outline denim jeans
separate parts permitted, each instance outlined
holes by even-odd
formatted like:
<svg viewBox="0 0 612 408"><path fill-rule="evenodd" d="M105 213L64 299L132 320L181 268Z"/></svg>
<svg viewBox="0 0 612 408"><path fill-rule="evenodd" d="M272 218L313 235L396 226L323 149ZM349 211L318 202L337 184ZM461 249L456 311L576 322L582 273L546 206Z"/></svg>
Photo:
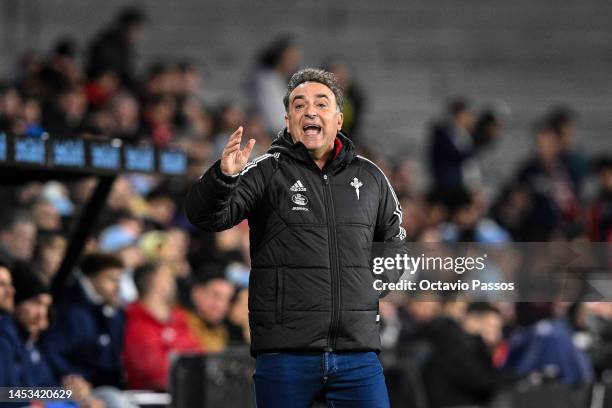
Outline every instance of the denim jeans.
<svg viewBox="0 0 612 408"><path fill-rule="evenodd" d="M382 367L375 352L358 352L336 353L327 352L307 353L261 353L257 355L255 371L253 376L254 380L257 408L309 408L318 396L323 397L329 408L389 408L389 401Z"/></svg>

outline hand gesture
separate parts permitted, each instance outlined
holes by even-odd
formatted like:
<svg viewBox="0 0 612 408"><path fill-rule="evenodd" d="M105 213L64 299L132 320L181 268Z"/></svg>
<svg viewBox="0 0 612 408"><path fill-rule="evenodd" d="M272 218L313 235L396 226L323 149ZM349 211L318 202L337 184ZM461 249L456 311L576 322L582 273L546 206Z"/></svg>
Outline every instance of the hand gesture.
<svg viewBox="0 0 612 408"><path fill-rule="evenodd" d="M220 167L223 174L228 175L235 175L239 173L243 170L247 163L256 141L254 139L250 139L242 151L240 147L243 132L243 128L241 125L230 137L223 151L220 163Z"/></svg>

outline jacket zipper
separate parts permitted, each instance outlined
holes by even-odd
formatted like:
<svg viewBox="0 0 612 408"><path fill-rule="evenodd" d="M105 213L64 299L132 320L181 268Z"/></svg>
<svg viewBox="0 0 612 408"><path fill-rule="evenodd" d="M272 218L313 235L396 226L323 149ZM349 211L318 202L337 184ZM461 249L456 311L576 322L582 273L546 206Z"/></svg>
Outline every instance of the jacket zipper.
<svg viewBox="0 0 612 408"><path fill-rule="evenodd" d="M326 210L328 229L330 240L330 267L331 273L332 305L331 320L328 334L326 351L331 352L336 348L337 333L340 316L340 281L338 260L336 231L335 224L335 214L334 210L330 184L328 174L323 175L324 194L326 206Z"/></svg>

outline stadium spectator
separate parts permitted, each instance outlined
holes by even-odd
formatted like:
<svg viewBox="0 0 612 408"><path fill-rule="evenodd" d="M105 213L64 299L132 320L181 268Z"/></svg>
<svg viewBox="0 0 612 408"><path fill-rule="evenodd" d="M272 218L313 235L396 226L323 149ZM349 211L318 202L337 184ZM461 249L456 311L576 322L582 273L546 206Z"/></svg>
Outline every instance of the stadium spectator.
<svg viewBox="0 0 612 408"><path fill-rule="evenodd" d="M48 313L52 300L48 286L43 282L35 271L26 263L22 261L18 261L13 265L12 274L15 290L13 320L9 317L4 318L0 324L0 335L8 345L8 350L1 350L10 360L9 367L13 366L13 386L28 387L56 386L58 383L45 354L40 349L39 339L41 335L48 327Z"/></svg>
<svg viewBox="0 0 612 408"><path fill-rule="evenodd" d="M440 226L440 231L443 241L448 242L468 242L491 243L505 243L510 241L510 235L492 220L484 217L478 204L474 194L466 189L459 189L449 194L447 203L450 215L450 222L444 223Z"/></svg>
<svg viewBox="0 0 612 408"><path fill-rule="evenodd" d="M87 101L86 96L82 88L78 85L69 84L58 90L58 95L50 101L49 105L43 109L42 120L42 127L55 137L77 137L85 122L85 118L87 111Z"/></svg>
<svg viewBox="0 0 612 408"><path fill-rule="evenodd" d="M93 253L85 256L80 266L80 272L59 301L58 315L60 316L43 338L43 347L55 371L60 378L68 376L78 376L94 387L103 386L122 387L123 381L121 355L125 317L123 312L119 307L119 283L123 270L123 264L117 257L101 253Z"/></svg>
<svg viewBox="0 0 612 408"><path fill-rule="evenodd" d="M9 264L8 260L0 258L0 387L14 386L16 382L15 377L16 371L12 357L10 352L11 348L8 339L1 335L2 329L10 320L14 307L14 298L15 290L13 286L11 273L9 269Z"/></svg>
<svg viewBox="0 0 612 408"><path fill-rule="evenodd" d="M21 96L17 88L9 84L0 83L0 132L14 133L17 129L16 126L22 107L22 101Z"/></svg>
<svg viewBox="0 0 612 408"><path fill-rule="evenodd" d="M485 109L478 117L472 133L473 142L475 151L479 152L492 146L500 138L503 127L497 113L490 109Z"/></svg>
<svg viewBox="0 0 612 408"><path fill-rule="evenodd" d="M29 212L20 209L16 210L5 209L0 215L0 254L11 259L26 261L31 261L36 243L37 227Z"/></svg>
<svg viewBox="0 0 612 408"><path fill-rule="evenodd" d="M85 88L88 105L93 109L102 107L109 102L118 90L120 80L116 71L111 66L99 66L90 70L88 74L88 81Z"/></svg>
<svg viewBox="0 0 612 408"><path fill-rule="evenodd" d="M69 37L65 37L60 39L56 42L52 51L44 65L38 74L41 89L26 89L42 99L44 110L57 98L62 90L68 88L77 86L82 82L83 74L81 67L77 60L77 45L74 39Z"/></svg>
<svg viewBox="0 0 612 408"><path fill-rule="evenodd" d="M149 136L153 144L158 147L167 147L174 139L174 135L175 131L173 121L177 108L175 99L169 95L163 94L148 97L144 103L143 114L145 131Z"/></svg>
<svg viewBox="0 0 612 408"><path fill-rule="evenodd" d="M565 321L555 318L553 304L549 302L525 303L520 301L516 306L517 327L509 339L507 359L502 367L505 371L521 375L525 375L535 372L553 376L561 381L572 384L592 382L593 378L593 370L591 364L583 353L574 346L570 330Z"/></svg>
<svg viewBox="0 0 612 408"><path fill-rule="evenodd" d="M136 269L134 277L139 294L139 301L132 304L128 307L124 341L123 358L129 389L147 389L159 391L165 391L168 386L168 379L171 354L185 352L197 352L203 350L187 325L185 313L174 305L176 291L173 273L168 265L148 263Z"/></svg>
<svg viewBox="0 0 612 408"><path fill-rule="evenodd" d="M275 134L285 128L285 110L282 101L286 91L287 80L299 67L301 60L301 51L293 36L285 35L275 39L260 52L258 59L258 65L253 80L248 82L252 85L250 100L254 101L254 107L263 117L266 123L268 131ZM239 124L230 128L235 129Z"/></svg>
<svg viewBox="0 0 612 408"><path fill-rule="evenodd" d="M356 147L359 147L360 128L365 105L365 98L363 93L359 86L355 82L350 68L345 62L339 61L335 61L328 64L327 70L335 75L339 84L344 91L344 105L343 110L344 116L343 129L351 140L355 143Z"/></svg>
<svg viewBox="0 0 612 408"><path fill-rule="evenodd" d="M429 136L429 163L435 188L442 189L454 189L464 187L479 187L481 175L474 159L474 147L471 134L474 128L476 118L474 110L470 102L466 99L458 98L450 102L447 109L447 118L443 121L434 125Z"/></svg>
<svg viewBox="0 0 612 408"><path fill-rule="evenodd" d="M113 136L119 138L128 143L136 143L141 136L141 132L139 119L140 111L140 107L137 100L132 94L125 92L120 92L113 97L110 101L110 110L113 117Z"/></svg>
<svg viewBox="0 0 612 408"><path fill-rule="evenodd" d="M223 267L206 266L201 273L194 276L191 285L191 300L195 310L187 312L187 323L203 348L209 352L218 352L223 350L229 341L229 335L228 328L224 323L230 309L232 297L234 296L235 288L225 277Z"/></svg>
<svg viewBox="0 0 612 408"><path fill-rule="evenodd" d="M599 190L596 198L589 208L587 219L589 240L597 242L612 242L612 156L602 156L595 163L595 169L598 176L599 186Z"/></svg>
<svg viewBox="0 0 612 408"><path fill-rule="evenodd" d="M536 153L520 166L516 179L521 185L526 187L529 195L529 210L526 222L528 229L526 239L530 241L546 241L567 231L579 219L581 208L568 171L561 159L561 145L554 129L548 121L536 123L535 129L536 143Z"/></svg>
<svg viewBox="0 0 612 408"><path fill-rule="evenodd" d="M39 197L32 205L31 210L32 217L36 225L39 234L52 233L60 232L62 228L62 222L60 213L54 205L48 200L43 197Z"/></svg>
<svg viewBox="0 0 612 408"><path fill-rule="evenodd" d="M58 233L54 233L52 234L45 234L39 237L34 253L33 265L36 271L46 284L50 285L61 264L67 245L66 237Z"/></svg>
<svg viewBox="0 0 612 408"><path fill-rule="evenodd" d="M102 32L94 39L89 48L88 53L88 69L110 68L119 73L120 79L123 85L129 88L135 88L135 56L134 47L142 33L143 25L145 21L145 14L139 9L131 7L123 10L118 14L112 26Z"/></svg>
<svg viewBox="0 0 612 408"><path fill-rule="evenodd" d="M589 161L585 154L576 147L576 131L578 119L577 113L567 106L555 106L549 112L547 118L551 126L557 135L560 146L560 159L567 170L570 176L575 190L579 193L583 182L588 174L589 168Z"/></svg>
<svg viewBox="0 0 612 408"><path fill-rule="evenodd" d="M250 345L250 333L248 317L249 310L248 307L248 287L244 287L238 289L234 296L226 321L229 332L229 345Z"/></svg>
<svg viewBox="0 0 612 408"><path fill-rule="evenodd" d="M504 374L498 374L492 363L490 351L485 341L491 341L500 337L501 324L490 325L488 320L496 320L490 313L495 313L493 308L485 310L470 305L469 311L466 303L458 301L445 301L441 314L420 330L420 337L428 342L432 348L431 354L424 367L423 375L431 408L481 404L488 401L508 380Z"/></svg>

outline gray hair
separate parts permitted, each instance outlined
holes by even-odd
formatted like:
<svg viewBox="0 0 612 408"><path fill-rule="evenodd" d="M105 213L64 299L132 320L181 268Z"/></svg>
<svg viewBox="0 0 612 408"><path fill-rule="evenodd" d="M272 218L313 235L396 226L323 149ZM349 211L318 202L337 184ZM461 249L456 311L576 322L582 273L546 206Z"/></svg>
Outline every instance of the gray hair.
<svg viewBox="0 0 612 408"><path fill-rule="evenodd" d="M336 107L339 112L343 112L344 100L343 90L338 83L336 77L333 73L321 69L305 68L294 73L289 81L287 88L287 91L283 100L286 112L289 108L289 97L293 90L303 83L308 82L315 82L320 83L328 87L334 94L336 101Z"/></svg>

